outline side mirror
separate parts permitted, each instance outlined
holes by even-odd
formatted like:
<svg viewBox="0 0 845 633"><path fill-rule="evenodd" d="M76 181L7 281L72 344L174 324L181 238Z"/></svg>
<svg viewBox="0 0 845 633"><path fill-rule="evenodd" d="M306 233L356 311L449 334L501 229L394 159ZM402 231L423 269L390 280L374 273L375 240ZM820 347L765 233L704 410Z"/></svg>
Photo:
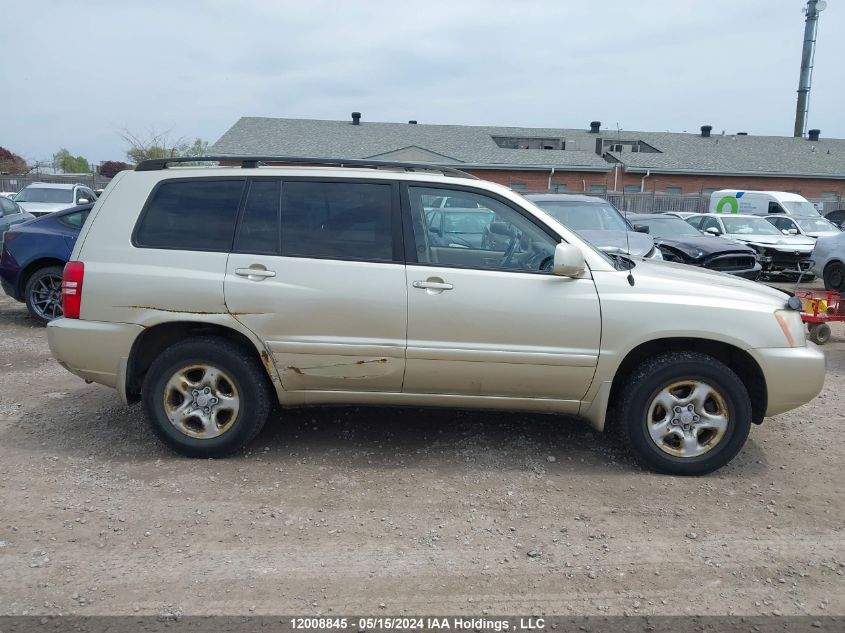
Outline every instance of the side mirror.
<svg viewBox="0 0 845 633"><path fill-rule="evenodd" d="M89 203L89 200L86 198L79 198L77 201L77 205L80 205Z"/></svg>
<svg viewBox="0 0 845 633"><path fill-rule="evenodd" d="M646 225L634 225L634 228L635 232L648 234L649 232L650 234L650 228Z"/></svg>
<svg viewBox="0 0 845 633"><path fill-rule="evenodd" d="M577 246L566 243L560 243L555 246L552 271L554 275L569 277L576 277L582 273L586 267L586 262L582 252Z"/></svg>
<svg viewBox="0 0 845 633"><path fill-rule="evenodd" d="M798 230L796 228L792 228L787 230L787 234L790 235L796 235L798 234Z"/></svg>
<svg viewBox="0 0 845 633"><path fill-rule="evenodd" d="M714 227L710 227L706 229L705 228L705 233L715 236L717 236L721 235L721 233L718 228Z"/></svg>
<svg viewBox="0 0 845 633"><path fill-rule="evenodd" d="M440 227L429 227L428 230L429 232L439 236L442 236L442 231Z"/></svg>

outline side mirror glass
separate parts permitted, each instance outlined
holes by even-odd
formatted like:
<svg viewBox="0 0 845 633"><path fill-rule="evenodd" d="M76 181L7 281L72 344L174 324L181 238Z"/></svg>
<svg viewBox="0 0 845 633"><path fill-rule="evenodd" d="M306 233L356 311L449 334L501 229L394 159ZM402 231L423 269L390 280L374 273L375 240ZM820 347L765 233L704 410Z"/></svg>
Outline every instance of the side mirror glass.
<svg viewBox="0 0 845 633"><path fill-rule="evenodd" d="M566 243L560 243L555 246L552 271L554 275L569 277L576 277L585 271L586 266L586 262L582 252L577 246Z"/></svg>
<svg viewBox="0 0 845 633"><path fill-rule="evenodd" d="M721 233L718 228L714 227L710 227L706 229L705 228L705 233L715 236L717 236L721 235Z"/></svg>
<svg viewBox="0 0 845 633"><path fill-rule="evenodd" d="M634 225L634 228L635 232L648 234L650 232L650 228L646 225Z"/></svg>

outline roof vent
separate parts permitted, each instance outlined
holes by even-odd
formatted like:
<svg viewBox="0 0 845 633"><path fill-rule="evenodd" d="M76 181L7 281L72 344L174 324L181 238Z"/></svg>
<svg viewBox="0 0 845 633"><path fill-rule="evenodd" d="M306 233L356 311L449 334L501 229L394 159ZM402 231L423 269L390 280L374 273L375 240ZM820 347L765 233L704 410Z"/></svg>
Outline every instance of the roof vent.
<svg viewBox="0 0 845 633"><path fill-rule="evenodd" d="M351 116L352 118L352 124L354 125L358 125L360 124L361 114L360 112L352 112Z"/></svg>
<svg viewBox="0 0 845 633"><path fill-rule="evenodd" d="M598 134L600 131L601 122L599 121L592 121L590 124L590 133Z"/></svg>
<svg viewBox="0 0 845 633"><path fill-rule="evenodd" d="M417 124L417 120L410 120L409 119L408 124L415 125Z"/></svg>
<svg viewBox="0 0 845 633"><path fill-rule="evenodd" d="M701 136L705 138L709 138L711 134L712 129L712 125L704 125L700 127L701 131Z"/></svg>
<svg viewBox="0 0 845 633"><path fill-rule="evenodd" d="M820 129L812 129L808 130L808 140L811 141L817 142L819 139L820 133Z"/></svg>
<svg viewBox="0 0 845 633"><path fill-rule="evenodd" d="M737 132L737 136L746 136L749 134L746 132Z"/></svg>

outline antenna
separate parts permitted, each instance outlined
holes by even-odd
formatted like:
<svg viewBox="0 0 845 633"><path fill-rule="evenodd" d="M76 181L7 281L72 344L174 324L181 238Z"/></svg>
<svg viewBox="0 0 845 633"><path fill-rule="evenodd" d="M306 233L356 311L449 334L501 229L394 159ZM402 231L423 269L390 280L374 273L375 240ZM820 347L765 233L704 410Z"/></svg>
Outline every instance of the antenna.
<svg viewBox="0 0 845 633"><path fill-rule="evenodd" d="M626 249L627 254L630 258L630 246L629 223L627 217L627 210L624 197L624 176L623 179L623 190L621 199L623 208L623 214L625 225ZM624 161L622 161L622 155L623 145L621 142L621 130L618 122L616 123L617 133L617 139L619 148L620 160L622 162L624 170ZM628 271L627 279L630 286L634 286L635 282L632 272L633 264L632 264Z"/></svg>

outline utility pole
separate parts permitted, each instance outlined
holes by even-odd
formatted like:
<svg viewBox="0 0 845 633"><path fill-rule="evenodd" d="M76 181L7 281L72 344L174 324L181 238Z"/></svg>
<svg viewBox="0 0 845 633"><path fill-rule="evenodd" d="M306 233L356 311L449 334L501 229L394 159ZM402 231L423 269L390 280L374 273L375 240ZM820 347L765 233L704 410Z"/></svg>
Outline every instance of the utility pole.
<svg viewBox="0 0 845 633"><path fill-rule="evenodd" d="M827 5L826 0L808 0L805 9L806 18L805 23L804 38L798 91L794 132L794 137L802 137L806 131L809 105L809 95L811 87L813 65L819 14Z"/></svg>

